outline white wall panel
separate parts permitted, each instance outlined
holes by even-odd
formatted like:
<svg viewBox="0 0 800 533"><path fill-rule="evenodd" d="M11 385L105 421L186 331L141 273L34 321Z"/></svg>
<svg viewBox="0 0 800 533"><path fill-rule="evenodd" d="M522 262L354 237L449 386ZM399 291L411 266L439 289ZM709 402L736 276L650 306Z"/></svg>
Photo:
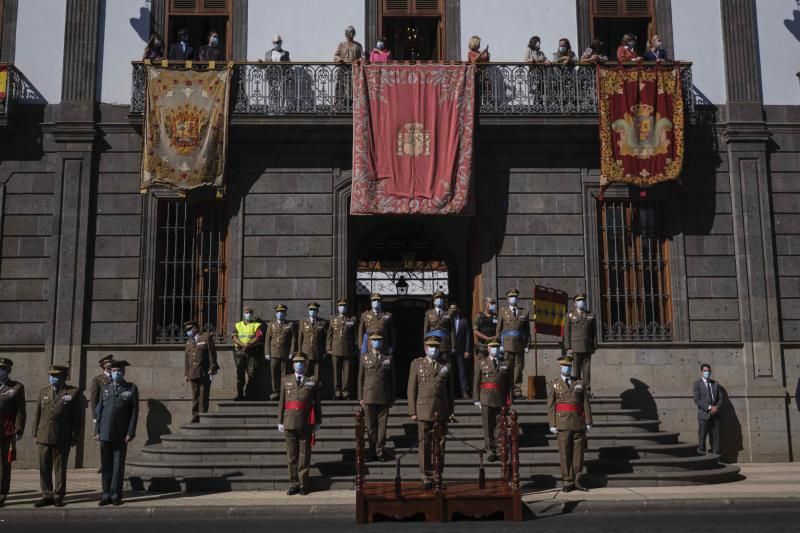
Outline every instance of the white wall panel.
<svg viewBox="0 0 800 533"><path fill-rule="evenodd" d="M800 68L800 5L794 0L756 0L758 26L759 46L764 103L768 105L800 105L800 83L796 75Z"/></svg>
<svg viewBox="0 0 800 533"><path fill-rule="evenodd" d="M101 82L101 103L129 104L131 93L131 61L141 59L146 42L149 37L149 10L150 2L146 0L106 0L104 28L101 35L102 55L102 68L99 78Z"/></svg>
<svg viewBox="0 0 800 533"><path fill-rule="evenodd" d="M15 52L15 65L49 104L60 103L61 96L66 8L66 0L20 0L18 6Z"/></svg>
<svg viewBox="0 0 800 533"><path fill-rule="evenodd" d="M726 100L726 92L721 17L719 0L672 0L673 34L676 60L693 61L692 75L695 86L714 104L724 104Z"/></svg>

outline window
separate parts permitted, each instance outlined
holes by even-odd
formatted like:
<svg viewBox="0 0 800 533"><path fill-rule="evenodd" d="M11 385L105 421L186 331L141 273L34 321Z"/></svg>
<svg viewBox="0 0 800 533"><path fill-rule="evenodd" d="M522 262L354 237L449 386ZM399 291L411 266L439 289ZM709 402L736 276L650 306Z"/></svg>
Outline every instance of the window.
<svg viewBox="0 0 800 533"><path fill-rule="evenodd" d="M661 227L660 204L653 202L637 202L629 200L606 200L598 204L598 215L602 334L603 340L611 342L640 341L668 341L672 339L670 284L668 253L668 244Z"/></svg>
<svg viewBox="0 0 800 533"><path fill-rule="evenodd" d="M232 0L169 0L167 15L167 35L163 36L167 45L166 51L169 45L178 42L178 32L182 29L188 29L190 36L190 44L196 51L201 46L208 44L208 36L211 31L216 31L220 38L219 48L224 58L231 58L231 31L230 31L232 7Z"/></svg>
<svg viewBox="0 0 800 533"><path fill-rule="evenodd" d="M592 37L601 39L605 44L608 57L612 60L616 60L616 51L625 33L631 33L637 36L637 51L642 54L650 36L655 33L654 0L592 0L591 7L592 27Z"/></svg>
<svg viewBox="0 0 800 533"><path fill-rule="evenodd" d="M183 343L183 322L196 319L204 332L212 333L217 341L224 341L226 328L225 305L226 275L226 250L227 220L223 209L212 203L190 203L184 200L159 200L157 218L157 266L155 274L156 294L155 300L155 343Z"/></svg>
<svg viewBox="0 0 800 533"><path fill-rule="evenodd" d="M387 46L391 51L393 60L442 60L444 56L444 0L382 0L379 26L381 35L387 39ZM366 43L367 50L371 50L375 43Z"/></svg>

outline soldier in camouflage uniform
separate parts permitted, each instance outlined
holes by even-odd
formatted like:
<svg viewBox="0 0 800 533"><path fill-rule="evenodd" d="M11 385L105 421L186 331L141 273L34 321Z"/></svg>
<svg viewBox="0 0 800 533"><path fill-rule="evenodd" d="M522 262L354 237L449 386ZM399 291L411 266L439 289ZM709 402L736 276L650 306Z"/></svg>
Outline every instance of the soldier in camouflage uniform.
<svg viewBox="0 0 800 533"><path fill-rule="evenodd" d="M574 298L576 310L569 313L565 321L563 343L567 355L573 356L574 362L572 373L573 378L582 380L587 393L591 396L591 357L597 346L597 339L595 333L595 316L589 312L585 294L579 293Z"/></svg>

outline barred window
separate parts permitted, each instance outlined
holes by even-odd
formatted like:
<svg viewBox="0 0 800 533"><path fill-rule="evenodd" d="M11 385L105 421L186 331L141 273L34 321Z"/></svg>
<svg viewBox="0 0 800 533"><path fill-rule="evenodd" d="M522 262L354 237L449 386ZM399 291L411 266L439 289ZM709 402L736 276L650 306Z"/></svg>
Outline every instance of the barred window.
<svg viewBox="0 0 800 533"><path fill-rule="evenodd" d="M598 204L599 254L600 259L602 334L604 341L669 341L672 337L672 325L668 252L668 243L661 226L662 219L660 205L653 202L636 202L629 200L606 200Z"/></svg>
<svg viewBox="0 0 800 533"><path fill-rule="evenodd" d="M192 203L181 200L160 200L158 206L157 255L155 313L155 343L182 343L185 339L183 332L184 321L196 320L200 323L202 332L212 333L217 341L223 342L226 329L225 302L226 281L225 254L226 249L227 221L224 209L217 205L206 203Z"/></svg>

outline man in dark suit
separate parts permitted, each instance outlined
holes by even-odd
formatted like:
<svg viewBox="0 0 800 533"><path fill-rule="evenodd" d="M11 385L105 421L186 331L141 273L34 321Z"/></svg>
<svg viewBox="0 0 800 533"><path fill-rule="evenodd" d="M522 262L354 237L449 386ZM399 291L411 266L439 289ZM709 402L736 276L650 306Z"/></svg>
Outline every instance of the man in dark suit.
<svg viewBox="0 0 800 533"><path fill-rule="evenodd" d="M125 379L125 368L130 364L126 361L111 361L111 382L103 387L95 413L95 440L100 441L102 476L102 498L98 505L103 506L112 503L116 506L122 504L122 497L127 445L135 436L138 417L138 387Z"/></svg>
<svg viewBox="0 0 800 533"><path fill-rule="evenodd" d="M168 56L168 60L192 60L194 57L194 49L189 43L189 32L185 29L181 29L178 33L179 42L173 44L169 47Z"/></svg>
<svg viewBox="0 0 800 533"><path fill-rule="evenodd" d="M711 368L709 364L703 363L701 367L701 378L695 381L693 388L694 401L697 406L698 428L698 452L706 454L706 436L710 438L711 452L720 455L720 428L719 423L720 411L724 398L724 392L717 382L711 379Z"/></svg>
<svg viewBox="0 0 800 533"><path fill-rule="evenodd" d="M471 397L469 385L471 381L467 373L472 367L470 360L472 353L472 334L470 321L462 316L459 308L457 304L451 304L449 310L452 318L453 338L453 358L459 374L459 382L462 399L468 399Z"/></svg>

